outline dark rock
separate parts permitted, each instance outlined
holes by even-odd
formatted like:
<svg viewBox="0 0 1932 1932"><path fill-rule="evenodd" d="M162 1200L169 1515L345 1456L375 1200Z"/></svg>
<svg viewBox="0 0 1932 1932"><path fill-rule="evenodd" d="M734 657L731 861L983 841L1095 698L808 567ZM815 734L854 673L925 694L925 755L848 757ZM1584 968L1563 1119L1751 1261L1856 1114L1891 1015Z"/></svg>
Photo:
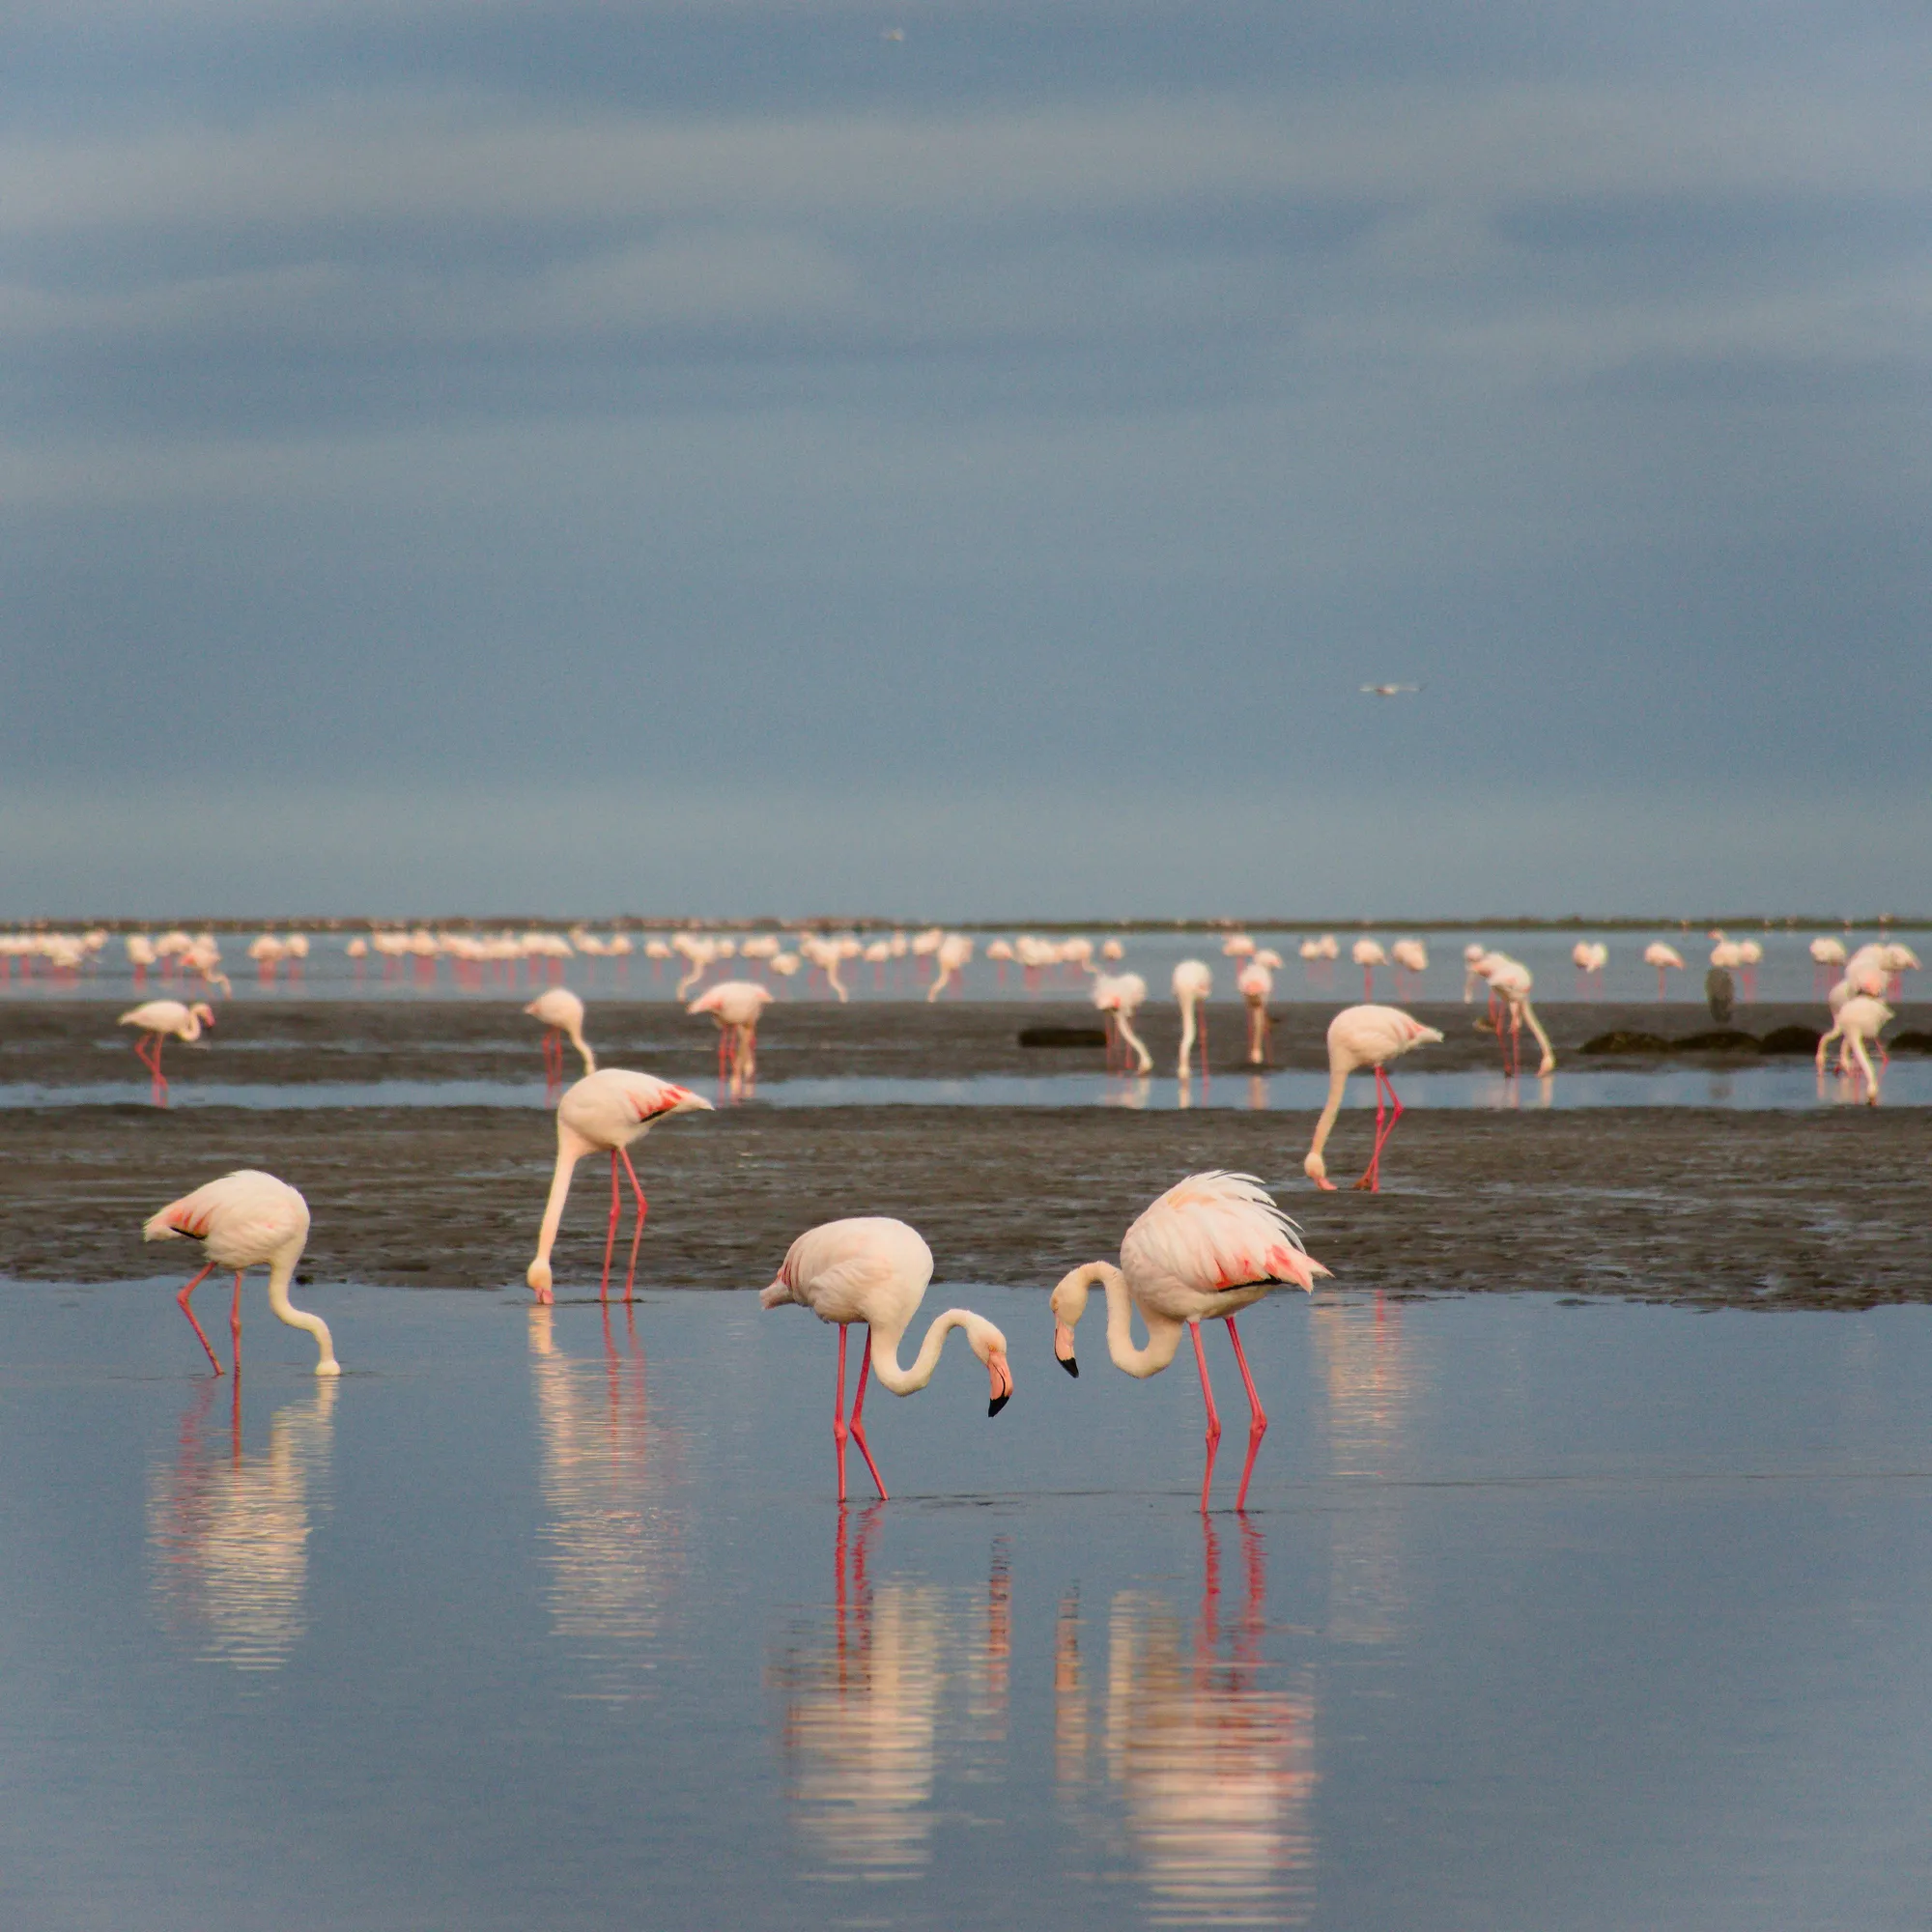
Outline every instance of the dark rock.
<svg viewBox="0 0 1932 1932"><path fill-rule="evenodd" d="M1897 1036L1886 1043L1889 1051L1894 1053L1912 1053L1932 1054L1932 1034L1916 1031L1908 1031Z"/></svg>
<svg viewBox="0 0 1932 1932"><path fill-rule="evenodd" d="M1680 1038L1672 1042L1672 1050L1680 1054L1702 1053L1742 1053L1756 1054L1761 1050L1758 1038L1747 1033L1731 1029L1720 1029Z"/></svg>
<svg viewBox="0 0 1932 1932"><path fill-rule="evenodd" d="M1732 1018L1735 999L1735 988L1732 977L1726 969L1714 966L1708 971L1705 980L1706 999L1712 1017L1720 1025L1727 1025Z"/></svg>
<svg viewBox="0 0 1932 1932"><path fill-rule="evenodd" d="M1814 1055L1821 1037L1818 1030L1796 1024L1776 1028L1762 1039L1760 1050L1768 1055L1801 1055L1808 1057Z"/></svg>
<svg viewBox="0 0 1932 1932"><path fill-rule="evenodd" d="M1585 1041L1579 1050L1582 1055L1661 1055L1673 1051L1673 1043L1664 1037L1644 1032L1615 1030L1593 1037Z"/></svg>
<svg viewBox="0 0 1932 1932"><path fill-rule="evenodd" d="M1103 1028L1058 1025L1038 1025L1022 1029L1018 1036L1019 1045L1031 1048L1106 1048L1107 1035Z"/></svg>

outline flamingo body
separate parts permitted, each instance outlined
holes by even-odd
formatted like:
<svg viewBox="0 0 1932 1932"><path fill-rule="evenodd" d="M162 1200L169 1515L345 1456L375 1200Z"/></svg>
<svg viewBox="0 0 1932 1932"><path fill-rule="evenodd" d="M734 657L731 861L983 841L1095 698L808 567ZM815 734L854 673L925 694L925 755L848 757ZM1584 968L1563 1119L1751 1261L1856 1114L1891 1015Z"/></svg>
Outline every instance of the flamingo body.
<svg viewBox="0 0 1932 1932"><path fill-rule="evenodd" d="M1303 1168L1320 1188L1332 1191L1333 1185L1327 1179L1322 1151L1339 1111L1350 1074L1367 1067L1375 1070L1378 1094L1376 1144L1370 1162L1356 1187L1378 1192L1378 1159L1404 1110L1384 1070L1388 1063L1424 1044L1441 1042L1443 1036L1399 1009L1378 1005L1361 1005L1345 1009L1332 1020L1327 1035L1331 1088ZM1393 1111L1384 1127L1384 1086Z"/></svg>
<svg viewBox="0 0 1932 1932"><path fill-rule="evenodd" d="M586 1075L597 1072L596 1060L584 1037L585 1006L582 999L568 988L554 987L546 990L523 1009L525 1015L537 1019L546 1029L544 1051L547 1075L552 1085L561 1081L562 1038L566 1036L579 1053Z"/></svg>
<svg viewBox="0 0 1932 1932"><path fill-rule="evenodd" d="M199 1039L204 1028L213 1028L215 1016L212 1008L203 1001L188 1006L178 1001L161 999L145 1002L121 1015L116 1025L135 1027L139 1036L134 1049L151 1074L151 1092L156 1104L165 1104L169 1084L161 1069L161 1054L165 1038L172 1037L189 1042Z"/></svg>

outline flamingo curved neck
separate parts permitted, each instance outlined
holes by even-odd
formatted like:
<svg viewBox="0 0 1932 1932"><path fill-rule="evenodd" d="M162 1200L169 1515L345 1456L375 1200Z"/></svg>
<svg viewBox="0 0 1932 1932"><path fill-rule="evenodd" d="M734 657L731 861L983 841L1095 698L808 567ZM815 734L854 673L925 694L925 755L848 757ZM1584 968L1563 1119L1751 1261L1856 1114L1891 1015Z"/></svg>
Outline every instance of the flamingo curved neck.
<svg viewBox="0 0 1932 1932"><path fill-rule="evenodd" d="M597 1070L594 1054L585 1041L581 1025L573 1022L567 1029L568 1036L582 1061L586 1077Z"/></svg>
<svg viewBox="0 0 1932 1932"><path fill-rule="evenodd" d="M966 1310L951 1309L938 1316L928 1327L918 1354L912 1364L902 1371L897 1362L897 1351L905 1330L890 1331L873 1324L869 1329L872 1375L891 1392L902 1397L926 1387L936 1370L947 1335L954 1328L969 1329L980 1319Z"/></svg>
<svg viewBox="0 0 1932 1932"><path fill-rule="evenodd" d="M1350 1068L1345 1065L1337 1065L1331 1069L1329 1092L1323 1110L1318 1121L1308 1156L1309 1160L1319 1162L1341 1107Z"/></svg>
<svg viewBox="0 0 1932 1932"><path fill-rule="evenodd" d="M1184 1324L1142 1308L1140 1312L1149 1336L1146 1346L1137 1348L1132 1339L1132 1318L1135 1306L1124 1273L1112 1263L1096 1262L1085 1265L1066 1278L1057 1298L1059 1317L1069 1329L1076 1327L1086 1305L1090 1288L1096 1282L1104 1286L1107 1307L1107 1342L1110 1358L1117 1368L1138 1378L1146 1378L1168 1367L1178 1351Z"/></svg>
<svg viewBox="0 0 1932 1932"><path fill-rule="evenodd" d="M268 1287L270 1309L285 1324L310 1333L318 1343L319 1352L316 1373L322 1376L339 1375L340 1368L333 1351L330 1332L322 1318L294 1307L288 1296L288 1289L300 1254L300 1243L281 1251L271 1262Z"/></svg>
<svg viewBox="0 0 1932 1932"><path fill-rule="evenodd" d="M539 1234L536 1255L530 1267L548 1274L550 1259L569 1192L575 1165L585 1154L593 1151L588 1142L567 1125L559 1122L558 1151L553 1179Z"/></svg>

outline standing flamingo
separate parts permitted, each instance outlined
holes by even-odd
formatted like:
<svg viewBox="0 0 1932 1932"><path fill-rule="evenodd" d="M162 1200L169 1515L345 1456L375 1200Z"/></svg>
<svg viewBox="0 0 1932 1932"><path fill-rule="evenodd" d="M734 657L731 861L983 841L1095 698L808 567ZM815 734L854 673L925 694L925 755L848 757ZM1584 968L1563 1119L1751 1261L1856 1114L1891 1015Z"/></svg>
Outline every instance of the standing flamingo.
<svg viewBox="0 0 1932 1932"><path fill-rule="evenodd" d="M1254 1176L1210 1172L1188 1177L1158 1198L1129 1228L1121 1247L1121 1265L1098 1260L1070 1270L1052 1291L1056 1356L1070 1375L1078 1377L1074 1333L1094 1284L1103 1285L1107 1303L1107 1342L1110 1358L1122 1371L1143 1380L1166 1368L1176 1356L1183 1326L1190 1327L1207 1412L1207 1462L1200 1497L1205 1514L1221 1431L1198 1324L1206 1319L1225 1320L1251 1406L1250 1439L1236 1508L1243 1509L1251 1473L1268 1421L1253 1383L1234 1317L1277 1288L1293 1285L1312 1293L1316 1279L1331 1272L1304 1251L1298 1231ZM1132 1342L1131 1316L1138 1308L1149 1341L1138 1349Z"/></svg>
<svg viewBox="0 0 1932 1932"><path fill-rule="evenodd" d="M138 1033L134 1050L152 1075L151 1094L155 1104L166 1105L169 1086L160 1066L162 1050L166 1037L175 1037L190 1043L199 1038L204 1028L213 1028L215 1016L211 1007L203 1001L187 1006L173 1000L148 1001L121 1015L116 1025L136 1027Z"/></svg>
<svg viewBox="0 0 1932 1932"><path fill-rule="evenodd" d="M1405 1110L1385 1070L1386 1063L1427 1043L1441 1043L1443 1034L1422 1024L1399 1009L1376 1005L1359 1005L1343 1010L1332 1020L1326 1036L1331 1075L1328 1096L1304 1163L1304 1172L1323 1190L1334 1191L1334 1184L1327 1179L1322 1151L1338 1115L1350 1074L1364 1067L1373 1067L1377 1089L1376 1135L1371 1158L1362 1177L1353 1184L1358 1190L1378 1191L1378 1165L1381 1152ZM1384 1126L1384 1087L1389 1112Z"/></svg>
<svg viewBox="0 0 1932 1932"><path fill-rule="evenodd" d="M1350 950L1353 961L1364 969L1364 999L1370 1001L1374 998L1373 974L1376 967L1387 963L1387 956L1382 947L1373 939L1364 938L1355 942Z"/></svg>
<svg viewBox="0 0 1932 1932"><path fill-rule="evenodd" d="M760 1293L761 1307L768 1309L794 1302L839 1328L834 1428L839 1503L846 1501L845 1446L848 1434L858 1444L882 1501L889 1496L863 1432L862 1413L868 1372L876 1365L878 1380L893 1393L904 1397L925 1387L935 1372L946 1337L954 1328L964 1329L972 1352L990 1371L989 1417L998 1414L1013 1393L1005 1336L992 1322L967 1309L948 1309L930 1323L915 1361L903 1371L896 1362L899 1344L920 1305L934 1266L927 1243L906 1223L882 1216L833 1221L809 1231L794 1240L775 1280ZM863 1321L868 1331L848 1426L842 1411L848 1326Z"/></svg>
<svg viewBox="0 0 1932 1932"><path fill-rule="evenodd" d="M1171 986L1181 1011L1181 1030L1177 1077L1183 1082L1189 1078L1189 1060L1197 1036L1197 1012L1211 995L1212 980L1211 970L1206 962L1190 958L1178 963L1172 975ZM1204 1082L1208 1077L1206 1010L1199 1011L1198 1024L1201 1072Z"/></svg>
<svg viewBox="0 0 1932 1932"><path fill-rule="evenodd" d="M1886 1065L1889 1059L1878 1037L1881 1028L1894 1017L1892 1009L1881 998L1860 992L1847 999L1838 1009L1833 1028L1820 1038L1816 1053L1816 1068L1822 1076L1831 1041L1841 1038L1839 1061L1840 1072L1849 1072L1854 1061L1863 1076L1866 1102L1876 1106L1879 1097L1878 1079L1866 1051L1866 1041L1878 1046Z"/></svg>
<svg viewBox="0 0 1932 1932"><path fill-rule="evenodd" d="M1265 1064L1270 1027L1267 1005L1272 990L1273 979L1270 969L1256 959L1250 959L1237 975L1236 985L1247 1007L1249 1042L1247 1058L1250 1065Z"/></svg>
<svg viewBox="0 0 1932 1932"><path fill-rule="evenodd" d="M1643 955L1644 963L1655 967L1658 972L1658 997L1661 1002L1666 997L1665 975L1670 970L1685 970L1685 962L1676 950L1664 942L1654 942L1646 948Z"/></svg>
<svg viewBox="0 0 1932 1932"><path fill-rule="evenodd" d="M1132 1017L1147 998L1148 988L1143 976L1132 973L1118 975L1097 975L1094 981L1092 999L1094 1007L1108 1016L1120 1039L1122 1071L1128 1071L1127 1057L1130 1051L1136 1061L1134 1070L1144 1074L1151 1070L1153 1062L1145 1044L1133 1030ZM1110 1040L1109 1056L1111 1071L1112 1044Z"/></svg>
<svg viewBox="0 0 1932 1932"><path fill-rule="evenodd" d="M685 1009L690 1015L711 1014L719 1030L719 1078L722 1086L728 1078L732 1094L739 1094L755 1081L755 1031L764 1007L776 997L767 987L750 980L728 980L714 984Z"/></svg>
<svg viewBox="0 0 1932 1932"><path fill-rule="evenodd" d="M241 1287L245 1269L265 1263L270 1268L268 1292L270 1308L285 1324L311 1332L320 1347L315 1374L331 1378L341 1373L327 1326L320 1318L292 1307L287 1292L310 1230L310 1212L300 1193L272 1176L254 1170L240 1170L210 1182L159 1210L144 1224L144 1241L188 1237L202 1241L209 1262L177 1295L178 1303L192 1325L217 1377L224 1372L189 1305L193 1290L215 1267L236 1269L230 1326L237 1375L241 1365Z"/></svg>
<svg viewBox="0 0 1932 1932"><path fill-rule="evenodd" d="M638 1211L624 1298L630 1300L647 1205L627 1151L662 1116L689 1110L713 1111L710 1102L683 1088L637 1071L606 1068L577 1081L563 1095L557 1110L557 1157L533 1260L526 1275L539 1304L554 1301L550 1258L577 1161L590 1153L607 1150L611 1154L611 1195L600 1296L607 1296L614 1239L620 1212L618 1164L621 1160L637 1200Z"/></svg>
<svg viewBox="0 0 1932 1932"><path fill-rule="evenodd" d="M550 987L523 1009L525 1015L537 1019L546 1029L542 1041L547 1089L562 1085L563 1041L566 1035L579 1053L586 1075L597 1072L594 1055L584 1039L583 1029L585 1008L582 998L565 987Z"/></svg>

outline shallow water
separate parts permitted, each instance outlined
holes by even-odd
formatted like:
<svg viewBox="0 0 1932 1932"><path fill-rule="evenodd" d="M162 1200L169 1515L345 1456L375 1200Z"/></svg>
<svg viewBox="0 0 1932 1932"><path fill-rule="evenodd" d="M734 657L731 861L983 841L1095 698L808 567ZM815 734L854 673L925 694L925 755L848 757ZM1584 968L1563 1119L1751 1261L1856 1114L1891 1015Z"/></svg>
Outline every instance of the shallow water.
<svg viewBox="0 0 1932 1932"><path fill-rule="evenodd" d="M1052 1369L1039 1295L960 1289L1012 1338L1018 1393L989 1423L980 1371L961 1354L922 1397L867 1405L892 1504L838 1510L826 1423L834 1338L797 1309L761 1314L751 1295L664 1295L611 1317L581 1301L541 1316L515 1297L309 1287L350 1373L323 1386L250 1286L241 1394L210 1380L165 1285L0 1289L10 1344L0 1380L0 1652L12 1696L0 1746L0 1914L11 1927L701 1927L733 1925L1899 1926L1923 1922L1932 1667L1923 1640L1932 1492L1932 1319L1923 1311L1746 1317L1505 1297L1399 1305L1327 1294L1257 1308L1243 1329L1272 1427L1246 1517L1197 1514L1200 1395L1184 1365L1143 1385L1109 1371L1095 1333L1077 1382ZM1237 1479L1243 1399L1220 1336L1208 1348L1230 1431L1215 1487L1224 1503Z"/></svg>
<svg viewBox="0 0 1932 1932"><path fill-rule="evenodd" d="M1170 1077L1122 1078L1094 1073L936 1079L851 1076L763 1081L741 1103L806 1108L868 1106L1113 1107L1158 1111L1194 1107L1319 1112L1326 1099L1327 1076L1298 1070L1181 1083ZM1405 1108L1501 1110L1605 1107L1797 1109L1863 1104L1862 1090L1833 1072L1821 1080L1809 1061L1795 1059L1728 1068L1662 1067L1651 1070L1565 1070L1540 1080L1529 1074L1511 1081L1494 1072L1403 1071L1398 1088ZM169 1105L267 1110L395 1107L553 1106L556 1096L542 1081L452 1080L269 1083L175 1080ZM0 1109L149 1103L149 1085L139 1080L72 1083L0 1082ZM1900 1058L1883 1074L1882 1102L1893 1106L1932 1106L1932 1062ZM1350 1082L1346 1104L1374 1111L1376 1089L1366 1074ZM729 1089L699 1081L697 1090L730 1105Z"/></svg>

